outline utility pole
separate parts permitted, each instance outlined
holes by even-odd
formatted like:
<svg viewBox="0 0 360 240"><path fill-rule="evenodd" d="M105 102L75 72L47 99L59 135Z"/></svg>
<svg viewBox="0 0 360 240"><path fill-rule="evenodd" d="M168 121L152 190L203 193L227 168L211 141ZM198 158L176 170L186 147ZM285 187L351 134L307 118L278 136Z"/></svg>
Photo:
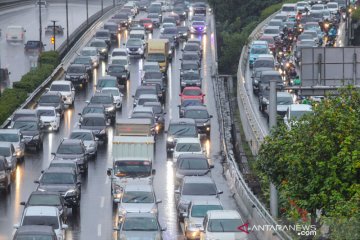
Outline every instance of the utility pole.
<svg viewBox="0 0 360 240"><path fill-rule="evenodd" d="M277 86L277 81L273 78L270 82L269 104L269 128L271 129L277 126L277 90L276 88ZM279 217L278 216L278 192L276 187L271 181L270 186L270 209L271 215L275 218Z"/></svg>
<svg viewBox="0 0 360 240"><path fill-rule="evenodd" d="M67 44L67 48L69 48L69 28L68 13L68 0L66 0L66 26L67 40L66 38Z"/></svg>
<svg viewBox="0 0 360 240"><path fill-rule="evenodd" d="M42 6L41 2L38 2L39 8L39 41L42 42L42 19L41 15L42 11L41 10Z"/></svg>
<svg viewBox="0 0 360 240"><path fill-rule="evenodd" d="M115 0L113 0L113 7L115 7Z"/></svg>
<svg viewBox="0 0 360 240"><path fill-rule="evenodd" d="M87 25L89 25L89 21L88 23L89 18L88 5L88 0L86 0L86 17Z"/></svg>
<svg viewBox="0 0 360 240"><path fill-rule="evenodd" d="M56 31L55 26L56 28L55 22L56 24L57 20L51 20L51 21L53 24L53 35L51 41L53 45L53 51L56 51Z"/></svg>
<svg viewBox="0 0 360 240"><path fill-rule="evenodd" d="M101 15L103 15L103 0L101 0Z"/></svg>

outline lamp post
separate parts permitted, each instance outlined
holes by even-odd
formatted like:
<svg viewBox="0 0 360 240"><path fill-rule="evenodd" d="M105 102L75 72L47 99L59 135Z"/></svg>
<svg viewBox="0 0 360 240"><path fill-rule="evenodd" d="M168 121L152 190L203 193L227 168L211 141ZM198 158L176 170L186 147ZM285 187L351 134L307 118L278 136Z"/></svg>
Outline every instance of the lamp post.
<svg viewBox="0 0 360 240"><path fill-rule="evenodd" d="M41 4L40 2L38 3L39 7L39 41L42 42L42 24L41 9Z"/></svg>
<svg viewBox="0 0 360 240"><path fill-rule="evenodd" d="M66 28L67 40L66 38L67 44L67 49L69 46L69 28L68 13L68 0L66 0Z"/></svg>
<svg viewBox="0 0 360 240"><path fill-rule="evenodd" d="M101 0L101 15L103 15L103 0Z"/></svg>
<svg viewBox="0 0 360 240"><path fill-rule="evenodd" d="M51 20L51 21L53 24L53 37L52 41L53 47L53 51L56 51L56 36L55 38L56 34L56 32L55 25L56 27L55 23L58 21L56 20Z"/></svg>
<svg viewBox="0 0 360 240"><path fill-rule="evenodd" d="M88 5L88 0L86 0L86 17L87 25L89 25L88 19L89 19Z"/></svg>

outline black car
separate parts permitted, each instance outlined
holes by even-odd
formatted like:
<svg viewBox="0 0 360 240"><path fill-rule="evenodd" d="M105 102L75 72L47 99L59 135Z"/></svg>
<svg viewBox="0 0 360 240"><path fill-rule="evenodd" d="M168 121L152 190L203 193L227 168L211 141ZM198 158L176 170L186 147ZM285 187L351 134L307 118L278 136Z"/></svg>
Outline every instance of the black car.
<svg viewBox="0 0 360 240"><path fill-rule="evenodd" d="M179 119L171 119L168 128L168 130L164 132L167 133L166 148L168 153L171 152L170 149L174 148L176 141L177 138L192 137L197 138L198 136L198 132L195 121L194 119L190 119L183 118Z"/></svg>
<svg viewBox="0 0 360 240"><path fill-rule="evenodd" d="M149 8L150 2L149 0L140 0L138 4L138 7L140 11L147 11L148 6Z"/></svg>
<svg viewBox="0 0 360 240"><path fill-rule="evenodd" d="M188 71L186 72L185 72L181 75L180 82L181 91L186 87L190 86L194 86L201 87L202 83L202 79L200 74L199 71Z"/></svg>
<svg viewBox="0 0 360 240"><path fill-rule="evenodd" d="M184 114L184 109L189 106L204 106L204 105L201 100L202 99L183 99L185 100L181 101L181 105L178 105L179 109L179 114L180 118L182 118Z"/></svg>
<svg viewBox="0 0 360 240"><path fill-rule="evenodd" d="M20 202L20 205L23 205L25 208L29 206L53 206L58 208L60 214L63 216L64 220L66 220L66 212L65 203L63 198L58 192L44 191L33 191L26 202Z"/></svg>
<svg viewBox="0 0 360 240"><path fill-rule="evenodd" d="M122 28L128 28L130 24L131 20L131 17L129 13L117 13L119 14L115 14L112 18L112 22L113 21L118 24L119 28L119 30L122 30Z"/></svg>
<svg viewBox="0 0 360 240"><path fill-rule="evenodd" d="M104 105L100 104L88 104L88 105L84 107L81 113L79 113L79 115L82 116L89 113L98 113L106 115L105 110L105 109ZM82 122L82 117L80 117L79 123L80 122Z"/></svg>
<svg viewBox="0 0 360 240"><path fill-rule="evenodd" d="M116 114L116 107L114 99L112 95L113 94L105 93L95 93L91 98L89 102L89 104L100 104L104 106L105 110L105 115L113 122L115 122Z"/></svg>
<svg viewBox="0 0 360 240"><path fill-rule="evenodd" d="M188 71L198 71L199 73L200 69L200 66L199 66L197 61L183 61L181 62L180 75L181 75Z"/></svg>
<svg viewBox="0 0 360 240"><path fill-rule="evenodd" d="M90 56L77 56L72 63L72 64L76 64L85 65L85 66L87 70L87 74L88 74L90 79L92 79L92 69L94 68L92 62L92 60Z"/></svg>
<svg viewBox="0 0 360 240"><path fill-rule="evenodd" d="M101 59L106 60L108 59L108 56L110 47L109 43L105 42L107 41L103 39L95 39L91 41L89 45L91 47L96 47L96 48Z"/></svg>
<svg viewBox="0 0 360 240"><path fill-rule="evenodd" d="M44 44L40 41L36 41L32 40L31 41L27 41L24 48L26 52L27 51L40 51L38 52L44 51L46 44Z"/></svg>
<svg viewBox="0 0 360 240"><path fill-rule="evenodd" d="M79 128L82 129L92 130L96 137L100 140L104 142L107 142L107 134L106 129L108 124L107 123L107 119L105 115L100 113L87 113L89 114L82 115L82 121L83 122L79 123Z"/></svg>
<svg viewBox="0 0 360 240"><path fill-rule="evenodd" d="M181 50L185 53L189 52L193 52L198 53L201 58L202 56L202 51L200 46L196 43L186 43L183 49Z"/></svg>
<svg viewBox="0 0 360 240"><path fill-rule="evenodd" d="M12 171L11 167L5 157L1 156L0 157L0 190L5 190L6 192L10 191L11 183L11 171Z"/></svg>
<svg viewBox="0 0 360 240"><path fill-rule="evenodd" d="M51 92L51 91L43 94L38 101L38 106L51 106L55 107L56 112L60 114L62 116L64 112L65 108L62 96L59 92Z"/></svg>
<svg viewBox="0 0 360 240"><path fill-rule="evenodd" d="M111 21L108 21L108 22L104 24L104 29L108 30L110 33L111 42L115 42L114 43L118 42L118 33L120 32L119 29L118 24L115 23Z"/></svg>
<svg viewBox="0 0 360 240"><path fill-rule="evenodd" d="M138 99L140 95L147 94L153 94L157 95L159 94L158 90L156 86L151 85L145 86L147 85L140 85L142 86L138 86L136 90L134 95L132 97L134 98L134 102Z"/></svg>
<svg viewBox="0 0 360 240"><path fill-rule="evenodd" d="M175 186L177 186L181 185L181 180L186 176L203 176L209 173L211 168L215 167L214 166L209 164L209 162L206 156L205 155L197 154L181 154L177 159L177 161L175 167Z"/></svg>
<svg viewBox="0 0 360 240"><path fill-rule="evenodd" d="M85 66L87 65L79 64L71 64L65 73L65 80L70 81L72 82L75 87L83 86L84 85L88 82L90 78L88 74L88 68Z"/></svg>
<svg viewBox="0 0 360 240"><path fill-rule="evenodd" d="M14 129L19 129L23 137L25 144L26 147L35 147L37 151L38 151L43 148L43 139L44 135L41 129L43 127L42 126L38 118L30 117L19 117L21 118L16 119L12 127Z"/></svg>
<svg viewBox="0 0 360 240"><path fill-rule="evenodd" d="M181 59L179 60L184 61L196 61L198 64L200 68L201 62L201 58L199 54L195 52L184 52Z"/></svg>
<svg viewBox="0 0 360 240"><path fill-rule="evenodd" d="M12 240L36 239L56 240L58 239L54 230L53 227L49 226L39 225L26 225L24 226L20 226L16 231Z"/></svg>
<svg viewBox="0 0 360 240"><path fill-rule="evenodd" d="M200 134L206 134L208 138L209 136L210 138L211 128L211 121L212 115L209 115L208 111L206 107L207 106L190 106L183 108L183 117L186 118L190 118L195 120L197 128Z"/></svg>
<svg viewBox="0 0 360 240"><path fill-rule="evenodd" d="M156 91L159 101L164 104L165 103L165 99L166 93L165 94L166 89L166 85L164 81L161 79L149 79L143 82L143 86L154 86L156 89Z"/></svg>
<svg viewBox="0 0 360 240"><path fill-rule="evenodd" d="M50 34L48 35L52 34L53 35L55 31L56 36L57 35L62 35L64 33L64 29L63 27L59 25L55 25L51 24L52 25L47 25L49 26L45 27L45 34Z"/></svg>
<svg viewBox="0 0 360 240"><path fill-rule="evenodd" d="M39 180L33 181L38 184L37 191L41 191L45 192L47 191L54 192L58 192L64 199L66 206L71 208L76 211L80 206L81 192L81 182L77 180L79 179L76 173L73 169L69 168L55 168L51 167L44 171L43 172Z"/></svg>
<svg viewBox="0 0 360 240"><path fill-rule="evenodd" d="M106 69L107 74L111 76L116 77L119 85L125 85L130 76L129 75L129 71L127 71L125 66L120 64L109 64L107 70Z"/></svg>
<svg viewBox="0 0 360 240"><path fill-rule="evenodd" d="M111 34L109 30L104 28L104 29L97 30L94 36L96 39L100 39L105 41L108 45L109 47L111 43Z"/></svg>
<svg viewBox="0 0 360 240"><path fill-rule="evenodd" d="M179 4L177 5L173 8L173 12L179 15L180 19L180 20L185 21L187 17L187 12L186 8L182 5Z"/></svg>
<svg viewBox="0 0 360 240"><path fill-rule="evenodd" d="M163 108L161 104L162 103L156 102L147 102L142 106L146 107L150 107L152 108L155 115L155 119L158 127L159 132L163 131L165 126L165 115L166 113Z"/></svg>

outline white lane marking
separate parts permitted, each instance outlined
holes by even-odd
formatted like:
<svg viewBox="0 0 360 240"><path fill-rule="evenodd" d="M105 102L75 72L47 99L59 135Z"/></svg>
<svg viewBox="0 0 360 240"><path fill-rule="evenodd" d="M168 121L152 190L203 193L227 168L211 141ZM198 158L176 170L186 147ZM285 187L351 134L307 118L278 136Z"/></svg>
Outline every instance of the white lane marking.
<svg viewBox="0 0 360 240"><path fill-rule="evenodd" d="M103 208L104 206L105 201L105 197L103 196L101 197L100 208Z"/></svg>
<svg viewBox="0 0 360 240"><path fill-rule="evenodd" d="M97 230L97 234L100 238L101 234L101 226L102 228L101 224L98 224Z"/></svg>

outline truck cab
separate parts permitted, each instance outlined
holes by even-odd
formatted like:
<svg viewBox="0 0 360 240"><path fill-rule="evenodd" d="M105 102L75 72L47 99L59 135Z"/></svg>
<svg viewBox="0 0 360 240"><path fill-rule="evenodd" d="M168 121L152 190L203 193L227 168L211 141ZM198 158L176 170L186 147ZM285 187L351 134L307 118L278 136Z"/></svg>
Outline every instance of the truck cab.
<svg viewBox="0 0 360 240"><path fill-rule="evenodd" d="M158 62L160 67L160 71L163 73L166 73L168 65L171 59L171 55L170 44L168 39L149 39L147 42L147 54L146 58L148 62Z"/></svg>

